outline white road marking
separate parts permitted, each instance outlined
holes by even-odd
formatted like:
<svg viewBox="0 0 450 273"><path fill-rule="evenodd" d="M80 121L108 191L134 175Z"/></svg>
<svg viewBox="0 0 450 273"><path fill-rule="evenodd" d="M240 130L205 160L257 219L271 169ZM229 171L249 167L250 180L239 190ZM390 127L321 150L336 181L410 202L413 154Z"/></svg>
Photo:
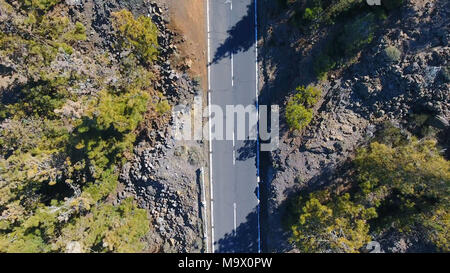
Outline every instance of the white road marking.
<svg viewBox="0 0 450 273"><path fill-rule="evenodd" d="M233 130L232 136L233 140L232 138L233 148L233 156L232 154L233 158L233 165L235 165L236 154L235 149L235 134Z"/></svg>
<svg viewBox="0 0 450 273"><path fill-rule="evenodd" d="M233 147L235 147L235 134L233 131L232 136L233 140L232 138L233 143Z"/></svg>
<svg viewBox="0 0 450 273"><path fill-rule="evenodd" d="M231 78L232 86L234 86L234 55L235 54L231 53Z"/></svg>
<svg viewBox="0 0 450 273"><path fill-rule="evenodd" d="M233 203L234 215L234 232L236 232L237 226L237 217L236 212L237 208L236 203Z"/></svg>

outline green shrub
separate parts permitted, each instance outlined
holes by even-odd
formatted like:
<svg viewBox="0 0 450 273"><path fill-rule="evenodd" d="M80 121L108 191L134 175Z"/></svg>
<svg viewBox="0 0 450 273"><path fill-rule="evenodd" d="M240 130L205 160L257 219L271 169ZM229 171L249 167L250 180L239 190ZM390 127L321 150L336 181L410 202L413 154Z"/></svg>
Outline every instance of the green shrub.
<svg viewBox="0 0 450 273"><path fill-rule="evenodd" d="M126 199L120 205L116 207L109 204L105 204L95 208L88 214L73 221L66 227L62 230L62 234L57 243L58 249L64 251L68 243L73 242L79 242L82 252L89 252L93 251L100 252L117 252L121 253L134 252L142 252L145 246L139 239L148 233L150 224L147 217L145 210L137 208L132 199Z"/></svg>
<svg viewBox="0 0 450 273"><path fill-rule="evenodd" d="M312 109L318 100L322 92L317 87L311 86L305 87L301 86L296 88L297 93L292 97L290 98L286 107L286 120L289 127L293 130L301 130L309 124L312 119L313 115L313 111Z"/></svg>
<svg viewBox="0 0 450 273"><path fill-rule="evenodd" d="M161 115L168 113L171 109L171 107L167 100L164 99L160 101L156 104L156 111Z"/></svg>
<svg viewBox="0 0 450 273"><path fill-rule="evenodd" d="M314 61L314 69L315 73L319 79L320 80L324 80L328 77L328 72L336 67L336 61L325 53L321 53Z"/></svg>
<svg viewBox="0 0 450 273"><path fill-rule="evenodd" d="M403 131L399 128L395 126L390 122L386 122L382 124L382 128L376 132L375 136L373 140L374 141L385 144L390 146L395 147L407 144L408 140L408 135Z"/></svg>
<svg viewBox="0 0 450 273"><path fill-rule="evenodd" d="M308 195L303 194L289 203L286 223L292 232L291 240L302 252L356 252L371 240L369 233L376 235L393 229L406 233L412 229L418 227L422 234L441 251L448 252L450 248L450 237L448 231L450 215L449 207L450 185L450 163L440 153L435 140L430 139L419 141L413 138L408 141L394 136L395 146L372 142L368 148L359 149L353 163L355 173L350 178L352 182L341 188L342 184L332 184L324 190L317 190Z"/></svg>
<svg viewBox="0 0 450 273"><path fill-rule="evenodd" d="M345 15L355 10L359 13L363 8L367 6L365 2L365 0L338 0L333 3L327 8L323 17L322 21L329 24L333 24L338 18L345 18Z"/></svg>
<svg viewBox="0 0 450 273"><path fill-rule="evenodd" d="M315 6L317 7L310 8L306 8L303 15L303 19L307 21L316 21L320 16L323 10L322 9L320 6Z"/></svg>
<svg viewBox="0 0 450 273"><path fill-rule="evenodd" d="M113 251L118 252L141 251L143 246L139 240L148 231L148 220L145 211L137 209L129 200L117 207L105 203L106 198L117 188L119 170L125 159L125 152L131 151L136 138L136 130L147 110L152 74L148 68L140 65L137 57L149 57L143 45L135 45L131 42L149 40L148 33L152 31L145 19L134 20L132 26L135 22L141 29L129 29L125 26L123 34L132 41L128 44L136 56L120 62L116 75L117 82L107 84L95 71L88 76L79 75L70 69L66 72L55 71L52 63L58 54L75 52L75 43L86 39L86 28L80 23L72 23L68 18L46 12L60 1L26 0L19 1L26 10L27 18L23 20L11 21L11 29L21 30L20 35L0 32L0 55L17 64L17 72L27 78L27 83L14 90L14 96L2 97L5 93L0 94L0 119L2 123L0 127L0 216L0 252L40 252L63 251L69 242L81 243L83 251ZM99 89L79 96L77 90L88 80ZM96 60L84 55L82 66L89 66ZM101 66L96 62L96 70Z"/></svg>
<svg viewBox="0 0 450 273"><path fill-rule="evenodd" d="M295 220L290 226L292 233L290 241L296 244L300 251L310 253L331 252L340 253L344 252L351 253L357 252L370 241L368 220L377 216L374 208L367 208L350 200L350 195L334 196L328 191L320 191L311 194L307 197L300 197L296 202L292 209L295 213Z"/></svg>
<svg viewBox="0 0 450 273"><path fill-rule="evenodd" d="M425 112L423 113L418 113L412 114L409 116L408 123L408 129L415 135L421 138L434 137L439 131L440 130L434 127L433 126L433 116L430 114Z"/></svg>
<svg viewBox="0 0 450 273"><path fill-rule="evenodd" d="M136 54L143 63L150 64L155 60L158 54L158 46L157 37L158 31L156 27L152 22L151 19L145 16L140 16L136 20L130 11L126 10L121 10L121 11L112 13L113 21L112 21L114 29L117 31L117 37L119 40L119 47L123 50L132 50L133 53Z"/></svg>
<svg viewBox="0 0 450 273"><path fill-rule="evenodd" d="M357 53L365 46L371 43L374 37L374 33L376 26L375 22L376 20L375 15L371 13L370 13L358 18L350 23L346 24L341 34L337 36L336 44L338 51L348 58L353 57Z"/></svg>
<svg viewBox="0 0 450 273"><path fill-rule="evenodd" d="M294 15L296 24L304 29L317 29L319 26L324 25L334 24L337 20L342 19L354 14L359 13L367 7L367 6L364 0L341 0L331 1L311 0L307 0L303 11L297 11Z"/></svg>
<svg viewBox="0 0 450 273"><path fill-rule="evenodd" d="M288 104L286 111L286 119L289 126L292 130L300 130L307 126L311 121L313 116L313 112L312 109L308 109L306 108L302 105Z"/></svg>
<svg viewBox="0 0 450 273"><path fill-rule="evenodd" d="M57 222L56 218L57 214L45 209L39 208L35 213L25 220L23 224L7 234L3 235L0 228L0 252L25 253L32 253L49 252L52 250L51 239L54 235L55 229L55 225Z"/></svg>
<svg viewBox="0 0 450 273"><path fill-rule="evenodd" d="M60 0L19 0L19 2L24 9L29 10L43 12L43 13L48 11L53 7L62 1Z"/></svg>
<svg viewBox="0 0 450 273"><path fill-rule="evenodd" d="M384 53L387 58L390 62L398 62L400 59L402 54L400 50L393 46L388 46L384 51Z"/></svg>
<svg viewBox="0 0 450 273"><path fill-rule="evenodd" d="M26 117L26 116L43 117L50 119L58 118L57 114L54 111L62 106L68 97L70 96L66 88L69 78L63 77L57 77L57 78L45 80L43 79L38 82L33 82L23 87L18 94L20 94L20 99L16 102L5 106L7 116Z"/></svg>
<svg viewBox="0 0 450 273"><path fill-rule="evenodd" d="M71 30L64 36L64 40L71 42L78 41L85 41L87 38L86 33L86 29L84 25L82 23L78 22L77 22L72 30Z"/></svg>
<svg viewBox="0 0 450 273"><path fill-rule="evenodd" d="M344 26L341 32L338 33L331 37L324 47L323 51L317 55L313 62L314 71L320 81L327 78L328 72L347 63L354 58L356 54L366 46L372 42L376 26L376 16L372 13L368 13L365 15L359 17L352 21L347 22Z"/></svg>
<svg viewBox="0 0 450 273"><path fill-rule="evenodd" d="M378 225L396 227L402 230L407 230L410 225L416 222L422 222L438 207L448 204L448 200L450 185L450 163L441 156L434 140L428 140L418 141L414 139L408 143L394 147L375 142L371 144L369 148L360 150L354 162L356 167L358 183L361 190L360 197L362 201L377 207L380 215L384 217L378 221Z"/></svg>

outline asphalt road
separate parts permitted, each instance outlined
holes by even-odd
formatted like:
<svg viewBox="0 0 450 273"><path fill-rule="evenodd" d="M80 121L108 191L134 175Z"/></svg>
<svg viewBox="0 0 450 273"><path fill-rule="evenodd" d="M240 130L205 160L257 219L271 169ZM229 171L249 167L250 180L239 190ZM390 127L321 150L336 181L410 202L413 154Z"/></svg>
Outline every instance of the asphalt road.
<svg viewBox="0 0 450 273"><path fill-rule="evenodd" d="M211 145L212 155L211 159L213 208L212 212L213 248L214 252L259 252L258 216L257 139L252 137L247 129L244 137L239 138L236 128L236 119L231 139L223 140L212 140ZM255 0L209 0L208 40L209 52L209 79L210 105L219 105L225 114L227 105L242 105L246 107L257 103L256 67L255 20ZM246 120L247 128L250 115L257 118L257 110L248 113ZM224 135L227 130L224 120ZM218 128L212 127L213 133Z"/></svg>

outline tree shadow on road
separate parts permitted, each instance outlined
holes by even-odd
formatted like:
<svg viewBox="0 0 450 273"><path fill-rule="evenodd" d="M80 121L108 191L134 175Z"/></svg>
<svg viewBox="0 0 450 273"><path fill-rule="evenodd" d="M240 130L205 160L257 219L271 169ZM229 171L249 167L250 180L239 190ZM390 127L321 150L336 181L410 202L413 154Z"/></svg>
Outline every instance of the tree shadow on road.
<svg viewBox="0 0 450 273"><path fill-rule="evenodd" d="M255 207L251 213L246 216L246 222L242 223L237 227L235 232L225 234L225 236L216 243L217 252L224 253L258 253L258 222L257 207Z"/></svg>
<svg viewBox="0 0 450 273"><path fill-rule="evenodd" d="M250 49L255 43L255 4L253 0L252 3L247 6L247 11L246 15L239 20L231 29L227 31L228 37L219 47L215 53L213 59L210 63L218 63L221 59L232 56L230 54L235 54L240 52L244 52Z"/></svg>
<svg viewBox="0 0 450 273"><path fill-rule="evenodd" d="M254 140L248 140L247 142L246 140L244 146L240 147L237 151L237 160L241 161L245 161L248 159L257 157L256 156L257 146L257 142Z"/></svg>

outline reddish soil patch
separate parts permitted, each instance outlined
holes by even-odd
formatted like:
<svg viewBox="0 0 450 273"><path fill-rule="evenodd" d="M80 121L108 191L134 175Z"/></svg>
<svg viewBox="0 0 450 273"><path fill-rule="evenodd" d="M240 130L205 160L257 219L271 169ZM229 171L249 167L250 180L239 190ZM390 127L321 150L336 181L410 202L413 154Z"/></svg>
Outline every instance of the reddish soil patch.
<svg viewBox="0 0 450 273"><path fill-rule="evenodd" d="M207 76L206 65L207 61L206 36L206 21L205 0L191 0L187 1L173 0L166 0L170 8L171 26L175 31L181 35L184 41L179 47L182 62L192 62L189 72L192 77L200 79L203 90L206 90L207 82Z"/></svg>

